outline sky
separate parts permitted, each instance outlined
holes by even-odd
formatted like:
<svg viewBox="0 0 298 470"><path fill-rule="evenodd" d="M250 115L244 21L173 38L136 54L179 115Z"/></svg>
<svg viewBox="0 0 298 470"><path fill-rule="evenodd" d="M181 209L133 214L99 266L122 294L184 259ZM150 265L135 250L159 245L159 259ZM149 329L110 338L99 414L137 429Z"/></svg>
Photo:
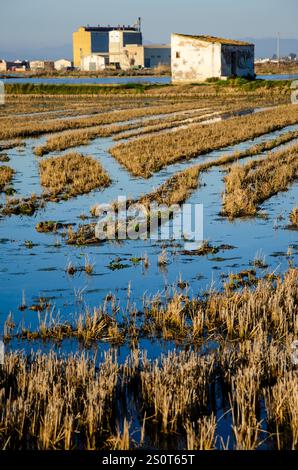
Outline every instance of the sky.
<svg viewBox="0 0 298 470"><path fill-rule="evenodd" d="M232 38L255 38L276 37L278 31L285 38L298 38L297 18L298 14L298 0L144 0L109 0L105 1L99 0L0 0L0 54L4 52L17 54L19 52L52 49L71 44L73 31L81 25L132 24L138 16L142 17L142 29L145 40L158 43L169 43L171 31L190 34L207 34Z"/></svg>

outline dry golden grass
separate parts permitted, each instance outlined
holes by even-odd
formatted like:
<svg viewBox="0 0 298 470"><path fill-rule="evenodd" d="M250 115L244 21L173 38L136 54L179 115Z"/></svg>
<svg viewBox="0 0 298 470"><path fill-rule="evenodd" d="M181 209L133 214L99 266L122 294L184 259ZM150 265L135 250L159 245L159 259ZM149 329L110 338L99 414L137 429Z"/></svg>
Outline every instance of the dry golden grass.
<svg viewBox="0 0 298 470"><path fill-rule="evenodd" d="M218 116L220 112L215 109L212 113L208 113L200 111L199 113L192 113L189 116L185 115L180 117L176 115L171 118L156 120L156 122L152 121L147 122L147 125L144 123L143 127L139 126L136 130L131 130L116 135L114 138L115 141L128 139L134 137L141 137L146 134L150 134L187 125L189 125L206 120L209 118L213 118Z"/></svg>
<svg viewBox="0 0 298 470"><path fill-rule="evenodd" d="M0 447L9 449L24 448L55 449L86 448L128 449L139 445L133 439L135 428L131 430L125 397L132 403L143 422L140 445L169 446L178 435L180 444L189 450L207 450L224 447L249 450L257 449L265 439L270 439L270 446L281 449L297 449L298 443L298 381L292 357L294 341L298 333L297 312L298 298L297 269L290 269L283 278L259 280L253 289L246 287L236 293L228 288L219 292L211 290L199 300L175 293L171 300L162 303L160 297L145 300L143 316L132 306L126 306L122 323L118 325L113 314L109 316L108 311L117 312L119 307L114 296L107 298L101 311L86 312L79 317L74 328L69 324L48 324L42 321L35 336L21 330L19 338L60 340L73 335L82 338L87 346L91 340L117 341L117 335L122 331L122 340L136 343L139 338L161 335L164 340L176 341L183 350L169 352L153 361L148 360L146 353L134 348L123 365L119 367L109 354L99 368L82 356L59 359L52 353L47 356L36 354L27 359L19 354L8 353L0 373L0 430ZM230 405L225 414L234 437L229 444L223 443L218 424L222 402ZM7 321L5 331L7 341L14 336L14 322L10 315ZM265 404L267 413L262 420L259 411ZM118 410L117 416L111 410Z"/></svg>
<svg viewBox="0 0 298 470"><path fill-rule="evenodd" d="M298 208L294 208L291 212L290 217L290 221L292 225L293 226L298 228Z"/></svg>
<svg viewBox="0 0 298 470"><path fill-rule="evenodd" d="M62 156L49 158L45 161L40 162L39 166L40 170L40 180L42 185L46 190L47 195L55 198L67 197L73 197L77 195L87 193L94 189L107 187L110 183L110 178L100 164L94 158L76 153L70 153Z"/></svg>
<svg viewBox="0 0 298 470"><path fill-rule="evenodd" d="M159 334L166 339L176 339L183 340L187 338L192 341L197 340L200 335L217 330L224 332L226 338L234 338L241 340L248 338L261 327L269 330L272 338L280 339L284 334L297 333L298 325L295 319L298 294L297 281L298 269L290 269L283 279L279 277L272 279L256 279L252 290L245 284L242 290L236 292L231 284L226 282L224 292L211 292L205 301L191 300L181 294L175 294L169 302L163 305L159 296L153 299L144 299L143 318L140 313L139 333L154 337ZM23 327L19 336L28 339L60 339L66 337L76 337L87 342L100 339L104 340L109 338L108 330L112 327L111 331L117 329L121 332L122 340L129 339L130 330L126 322L117 323L107 310L108 304L91 312L87 310L83 316L75 317L73 324L66 322L62 323L51 317L42 319L39 328L35 331L25 330ZM130 310L126 314L134 316Z"/></svg>
<svg viewBox="0 0 298 470"><path fill-rule="evenodd" d="M114 95L112 100L110 95L25 95L7 96L6 105L0 112L0 139L23 136L25 137L36 136L44 133L57 132L113 123L161 113L170 113L185 109L197 109L208 106L222 108L231 107L245 108L250 107L267 106L288 101L289 89L285 95L279 90L257 90L253 93L239 93L238 89L234 87L219 91L216 86L209 85L203 87L189 86L172 86L149 90L139 95ZM87 114L95 116L76 119L70 118ZM68 115L70 119L65 119Z"/></svg>
<svg viewBox="0 0 298 470"><path fill-rule="evenodd" d="M213 414L209 417L205 416L197 421L197 423L186 421L185 428L187 436L187 450L207 451L211 450L215 448L216 440L215 436L217 423L214 415Z"/></svg>
<svg viewBox="0 0 298 470"><path fill-rule="evenodd" d="M128 422L125 417L123 425L123 432L121 433L119 426L119 424L117 427L116 434L108 438L108 439L106 443L109 449L114 450L120 450L125 451L130 450L130 436L129 434L130 426Z"/></svg>
<svg viewBox="0 0 298 470"><path fill-rule="evenodd" d="M163 184L153 192L141 198L140 202L147 204L153 201L169 205L178 204L185 202L192 192L194 190L198 187L200 173L209 169L215 166L221 166L229 164L245 158L252 155L256 155L279 146L288 142L298 137L298 132L294 131L283 134L275 139L270 141L266 141L251 147L246 150L229 155L220 157L220 158L196 165L176 174L170 178Z"/></svg>
<svg viewBox="0 0 298 470"><path fill-rule="evenodd" d="M262 428L262 424L257 417L257 408L259 404L260 382L261 369L255 363L252 367L244 367L238 370L236 374L232 379L232 389L230 398L231 404L233 424L233 432L235 437L237 450L256 450L260 441L260 435Z"/></svg>
<svg viewBox="0 0 298 470"><path fill-rule="evenodd" d="M284 133L277 137L271 140L266 141L255 145L243 151L235 152L234 156L235 160L259 154L273 149L277 147L287 143L293 141L298 138L298 131L290 131L285 133Z"/></svg>
<svg viewBox="0 0 298 470"><path fill-rule="evenodd" d="M284 134L271 141L266 141L251 147L246 150L229 155L204 163L196 165L176 174L170 178L163 184L153 192L143 197L140 202L147 204L153 201L169 205L176 204L180 204L186 201L190 195L198 186L200 173L209 169L215 166L221 166L229 164L245 158L249 156L256 155L284 144L298 137L298 131L292 131Z"/></svg>
<svg viewBox="0 0 298 470"><path fill-rule="evenodd" d="M14 174L14 170L11 168L5 165L1 165L3 166L0 166L0 192L4 191L6 186L10 183L12 179Z"/></svg>
<svg viewBox="0 0 298 470"><path fill-rule="evenodd" d="M94 361L89 361L82 355L60 359L53 353L46 355L38 354L28 358L16 353L11 353L6 356L4 365L1 371L1 389L0 448L5 449L33 448L40 449L63 449L68 450L77 447L78 438L85 449L98 449L100 444L109 433L112 410L110 406L116 387L118 368L111 355L106 355L105 360L98 371ZM14 377L14 386L9 377Z"/></svg>
<svg viewBox="0 0 298 470"><path fill-rule="evenodd" d="M289 184L297 179L298 175L298 144L294 144L290 147L268 155L265 159L259 160L253 160L242 166L233 166L228 174L225 178L225 192L223 198L223 214L232 218L244 216L252 216L257 213L258 205L278 192L286 190Z"/></svg>
<svg viewBox="0 0 298 470"><path fill-rule="evenodd" d="M121 138L126 138L131 136L124 132L133 129L132 135L137 135L141 133L146 133L178 126L180 122L185 120L187 116L187 111L183 111L183 115L179 118L181 112L174 113L174 115L167 118L161 118L138 121L133 121L127 124L117 124L102 126L89 127L83 130L75 130L67 131L49 138L44 145L35 148L34 153L38 156L42 156L53 151L61 150L82 145L87 145L92 140L99 137L106 137L119 134ZM193 116L202 115L203 113L201 110L197 112L189 112L189 115Z"/></svg>
<svg viewBox="0 0 298 470"><path fill-rule="evenodd" d="M3 122L0 131L0 140L9 138L37 136L43 134L68 130L73 129L81 129L101 125L105 125L135 119L142 117L161 114L170 114L179 111L197 108L201 108L200 102L183 102L181 103L167 104L159 106L144 106L140 108L125 109L119 111L105 112L89 117L72 119L50 120L43 120L29 119L16 126L13 120L8 120L8 122Z"/></svg>
<svg viewBox="0 0 298 470"><path fill-rule="evenodd" d="M235 144L244 140L251 139L261 135L286 126L298 122L298 108L292 105L290 105L252 115L232 119L210 125L196 125L183 129L168 133L163 133L159 135L145 137L117 145L110 149L111 154L135 176L148 177L165 166L183 159L191 158L226 146Z"/></svg>
<svg viewBox="0 0 298 470"><path fill-rule="evenodd" d="M297 62L284 62L276 63L271 62L267 63L255 64L255 71L257 75L278 74L294 74L298 73L298 66Z"/></svg>
<svg viewBox="0 0 298 470"><path fill-rule="evenodd" d="M298 377L296 371L287 371L283 377L278 377L277 382L271 389L269 387L265 392L267 412L269 416L269 420L275 423L276 429L278 448L283 447L282 443L283 437L282 432L288 428L290 429L291 449L293 450L297 449L298 441Z"/></svg>
<svg viewBox="0 0 298 470"><path fill-rule="evenodd" d="M100 126L89 128L83 130L67 131L60 134L52 137L48 139L44 145L35 148L34 151L35 155L42 156L54 151L62 151L66 149L83 145L87 145L91 140L100 137L106 137L118 132L125 130L130 128L130 125L126 125L120 126L112 125L110 126Z"/></svg>
<svg viewBox="0 0 298 470"><path fill-rule="evenodd" d="M204 409L207 405L208 389L208 384L212 376L214 364L214 358L208 356L207 358L201 357L192 352L188 353L183 352L179 353L174 352L161 357L161 366L157 362L145 364L144 371L141 372L142 391L144 401L147 405L149 412L153 413L161 423L161 432L176 431L180 422L180 426L190 413L192 408ZM183 392L187 389L187 393Z"/></svg>
<svg viewBox="0 0 298 470"><path fill-rule="evenodd" d="M2 107L0 111L0 123L12 123L12 118L19 123L25 124L27 119L36 120L69 116L75 116L93 114L120 109L128 109L142 106L151 102L152 98L145 98L141 96L129 97L130 96L117 97L112 102L109 96L82 96L78 95L42 96L19 95L15 96L7 95L5 107ZM155 104L157 100L155 97Z"/></svg>
<svg viewBox="0 0 298 470"><path fill-rule="evenodd" d="M20 139L16 139L14 140L3 142L0 143L0 151L6 150L17 147L21 147L25 145L25 142Z"/></svg>
<svg viewBox="0 0 298 470"><path fill-rule="evenodd" d="M153 192L142 197L140 200L141 203L147 205L154 201L160 204L165 204L169 205L175 204L179 204L183 202L188 198L192 191L196 189L198 185L198 180L200 172L207 169L207 166L203 165L197 165L189 169L176 174L170 178L163 184Z"/></svg>
<svg viewBox="0 0 298 470"><path fill-rule="evenodd" d="M24 198L19 198L11 197L13 198L6 197L6 203L1 209L0 213L3 215L8 215L8 216L13 214L18 215L22 215L31 216L40 208L44 207L44 202L42 198L32 194L31 196Z"/></svg>
<svg viewBox="0 0 298 470"><path fill-rule="evenodd" d="M143 196L137 201L143 205L148 206L153 202L170 206L185 202L193 191L198 187L200 174L215 166L223 166L245 158L250 155L255 155L265 150L274 148L291 140L296 137L296 130L282 135L272 141L267 141L249 148L242 152L238 152L209 161L205 163L198 164L174 175L167 180L158 188L151 193ZM98 240L95 236L95 224L89 224L81 227L76 233L72 232L70 237L67 243L74 244L98 244ZM96 206L90 210L92 216L96 215ZM134 202L128 200L128 204Z"/></svg>
<svg viewBox="0 0 298 470"><path fill-rule="evenodd" d="M198 187L200 174L215 166L223 166L245 158L250 155L255 155L269 148L271 149L293 139L296 135L296 130L282 135L272 141L267 141L249 148L242 152L238 152L209 161L205 163L198 164L174 175L167 180L158 188L151 193L141 197L138 201L133 201L148 206L153 202L170 206L185 202L194 190ZM89 224L81 227L76 233L72 232L70 237L67 243L80 245L89 244L98 244L98 240L95 236L95 224ZM92 216L96 215L96 206L90 210ZM128 200L128 204L132 202Z"/></svg>

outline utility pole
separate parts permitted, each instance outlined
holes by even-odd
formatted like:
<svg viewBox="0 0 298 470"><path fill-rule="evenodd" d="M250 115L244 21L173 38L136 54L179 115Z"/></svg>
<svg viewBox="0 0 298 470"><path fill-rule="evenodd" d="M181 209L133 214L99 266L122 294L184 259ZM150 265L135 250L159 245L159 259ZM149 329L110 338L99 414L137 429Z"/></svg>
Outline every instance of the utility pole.
<svg viewBox="0 0 298 470"><path fill-rule="evenodd" d="M281 35L279 31L277 34L277 54L278 66L280 66L280 39Z"/></svg>

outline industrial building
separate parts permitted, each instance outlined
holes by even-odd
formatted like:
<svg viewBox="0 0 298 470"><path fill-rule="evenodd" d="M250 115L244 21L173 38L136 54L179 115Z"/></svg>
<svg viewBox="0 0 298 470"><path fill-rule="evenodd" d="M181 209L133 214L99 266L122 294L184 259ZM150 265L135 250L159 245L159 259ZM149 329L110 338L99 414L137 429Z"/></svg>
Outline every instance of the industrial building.
<svg viewBox="0 0 298 470"><path fill-rule="evenodd" d="M42 70L49 71L53 71L54 69L54 61L42 60L33 60L35 61L30 61L30 70L35 71Z"/></svg>
<svg viewBox="0 0 298 470"><path fill-rule="evenodd" d="M59 59L54 62L54 66L55 70L60 71L64 71L69 69L72 68L72 62L66 59Z"/></svg>
<svg viewBox="0 0 298 470"><path fill-rule="evenodd" d="M3 59L1 60L0 61L0 72L15 71L17 71L21 72L26 71L29 67L29 63L26 61L19 60L13 61L8 61Z"/></svg>
<svg viewBox="0 0 298 470"><path fill-rule="evenodd" d="M80 67L81 71L98 71L105 70L106 68L109 64L109 59L108 54L104 55L98 54L92 54L88 56L84 56L81 60L81 65Z"/></svg>
<svg viewBox="0 0 298 470"><path fill-rule="evenodd" d="M109 33L109 57L110 63L121 68L121 63L123 59L123 56L125 48L130 45L138 46L142 46L142 35L141 31L132 31L125 29L121 30L114 30Z"/></svg>
<svg viewBox="0 0 298 470"><path fill-rule="evenodd" d="M111 63L119 63L119 54L120 56L124 47L129 44L142 44L142 38L140 18L135 26L121 26L119 25L114 27L110 26L105 27L101 26L93 27L88 26L84 27L80 27L77 31L73 33L73 49L74 67L81 67L81 59L86 56L90 56L93 54L111 54L112 58Z"/></svg>
<svg viewBox="0 0 298 470"><path fill-rule="evenodd" d="M131 68L151 68L160 66L164 65L169 67L171 64L171 45L128 45L123 48L123 52L120 58L120 68L125 70Z"/></svg>
<svg viewBox="0 0 298 470"><path fill-rule="evenodd" d="M209 78L218 78L222 79L230 77L254 77L254 45L246 42L226 39L209 36L198 36L179 34L172 34L171 40L172 58L171 62L172 66L172 79L173 83L187 83L202 82Z"/></svg>

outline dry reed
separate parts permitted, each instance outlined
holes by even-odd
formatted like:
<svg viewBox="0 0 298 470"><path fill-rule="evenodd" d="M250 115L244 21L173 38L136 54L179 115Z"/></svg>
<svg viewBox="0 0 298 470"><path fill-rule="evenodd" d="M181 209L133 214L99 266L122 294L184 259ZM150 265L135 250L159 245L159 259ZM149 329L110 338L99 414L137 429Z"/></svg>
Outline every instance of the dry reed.
<svg viewBox="0 0 298 470"><path fill-rule="evenodd" d="M191 127L158 135L145 137L117 145L110 149L111 154L135 176L148 177L165 166L176 162L183 159L187 159L201 155L220 148L235 144L244 140L251 139L261 135L284 127L290 124L294 124L298 122L298 110L292 106L284 106L272 110L259 113L253 115L235 118L210 125L195 125Z"/></svg>
<svg viewBox="0 0 298 470"><path fill-rule="evenodd" d="M0 192L3 192L7 186L11 181L15 172L14 171L13 169L5 165L1 165L3 166L0 166Z"/></svg>
<svg viewBox="0 0 298 470"><path fill-rule="evenodd" d="M81 194L87 193L94 189L107 187L110 183L110 178L102 167L101 164L91 157L76 153L71 153L58 157L53 157L39 163L40 173L40 178L42 186L46 189L47 195L54 198L71 197Z"/></svg>
<svg viewBox="0 0 298 470"><path fill-rule="evenodd" d="M290 221L292 225L293 226L297 228L298 228L298 208L295 208L291 211L290 216Z"/></svg>
<svg viewBox="0 0 298 470"><path fill-rule="evenodd" d="M75 336L87 345L93 340L108 340L119 345L119 334L129 341L159 331L166 340L180 342L180 348L192 346L190 350L173 351L159 356L153 361L148 360L146 353L134 348L122 366L118 366L110 353L99 367L82 356L59 358L52 352L48 355L34 354L27 359L21 354L8 353L0 373L0 447L10 449L22 448L59 449L84 448L89 449L126 449L138 446L132 439L135 429L131 429L127 399L132 404L143 421L140 446L152 445L156 448L173 445L173 439L179 438L180 445L189 450L207 450L223 446L219 423L220 410L218 397L231 404L225 413L232 430L227 448L244 449L257 449L268 439L277 448L298 448L297 396L297 375L292 357L293 351L292 344L298 333L297 311L298 299L297 269L290 269L283 278L260 280L253 289L246 287L236 292L227 289L221 292L211 291L201 298L191 299L175 293L171 300L163 304L160 297L148 300L144 307L144 319L138 311L138 323L135 322L136 312L131 305L124 314L123 323L119 324L107 311L108 306L116 313L118 308L114 295L108 297L102 310L81 314L75 325L42 322L36 339L62 338ZM6 340L13 338L14 322L9 316L6 326ZM267 413L262 421L259 410L265 405ZM23 330L20 337L35 339Z"/></svg>
<svg viewBox="0 0 298 470"><path fill-rule="evenodd" d="M225 192L223 198L223 213L231 218L245 216L252 216L256 214L259 204L278 192L286 190L289 184L296 180L298 176L298 144L294 144L286 149L268 155L265 159L259 160L253 160L242 166L233 166L228 174L225 178Z"/></svg>

